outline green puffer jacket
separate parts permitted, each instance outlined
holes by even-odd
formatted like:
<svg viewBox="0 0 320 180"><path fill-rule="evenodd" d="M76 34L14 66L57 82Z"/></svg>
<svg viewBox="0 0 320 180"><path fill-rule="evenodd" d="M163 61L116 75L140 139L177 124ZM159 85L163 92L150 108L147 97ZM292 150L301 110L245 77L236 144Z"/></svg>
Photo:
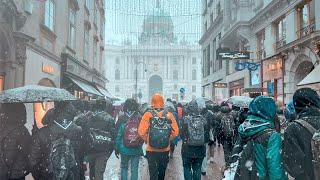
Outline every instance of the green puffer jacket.
<svg viewBox="0 0 320 180"><path fill-rule="evenodd" d="M254 160L254 168L258 177L257 178L261 180L286 180L288 179L286 175L282 166L281 153L281 135L275 131L274 124L274 118L276 115L276 106L274 102L271 98L261 96L257 98L250 104L249 111L249 115L243 124L241 124L238 130L241 137L243 141L249 142L253 142ZM245 165L240 163L240 166L247 166ZM249 168L247 167L239 167L242 168Z"/></svg>
<svg viewBox="0 0 320 180"><path fill-rule="evenodd" d="M124 145L123 140L124 133L125 129L125 123L121 123L119 127L118 132L116 139L116 147L115 147L117 151L121 154L127 155L130 156L138 156L143 155L142 146L137 148L128 148Z"/></svg>

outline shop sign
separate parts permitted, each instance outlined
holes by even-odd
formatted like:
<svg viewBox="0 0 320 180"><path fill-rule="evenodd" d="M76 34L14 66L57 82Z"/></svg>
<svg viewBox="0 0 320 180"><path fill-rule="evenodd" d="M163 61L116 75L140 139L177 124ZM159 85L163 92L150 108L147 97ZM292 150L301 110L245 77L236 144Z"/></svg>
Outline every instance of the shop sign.
<svg viewBox="0 0 320 180"><path fill-rule="evenodd" d="M250 71L254 71L258 69L259 65L259 64L252 62L238 62L240 63L236 63L236 65L235 70L238 71L243 71L241 70L248 69Z"/></svg>
<svg viewBox="0 0 320 180"><path fill-rule="evenodd" d="M42 64L42 71L48 74L49 74L53 75L55 71L53 67L47 64Z"/></svg>
<svg viewBox="0 0 320 180"><path fill-rule="evenodd" d="M217 59L231 60L235 59L239 60L240 59L250 59L250 52L231 51L230 50L222 49L218 49L217 52Z"/></svg>
<svg viewBox="0 0 320 180"><path fill-rule="evenodd" d="M213 86L214 84L214 88L227 88L227 83L214 83Z"/></svg>

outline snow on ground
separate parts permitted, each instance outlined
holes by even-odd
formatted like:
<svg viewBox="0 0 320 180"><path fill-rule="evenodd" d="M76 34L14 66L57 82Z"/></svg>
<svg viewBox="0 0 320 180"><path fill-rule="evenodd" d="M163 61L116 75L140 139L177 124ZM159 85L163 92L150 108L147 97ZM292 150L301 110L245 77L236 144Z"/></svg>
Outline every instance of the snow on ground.
<svg viewBox="0 0 320 180"><path fill-rule="evenodd" d="M207 176L202 176L202 180L221 180L223 174L221 169L223 168L224 164L224 157L222 145L221 147L216 146L215 151L214 161L213 163L209 163L207 172ZM166 174L166 180L183 180L183 170L181 154L181 143L180 143L175 150L174 156L173 157L169 162ZM114 156L114 152L109 159L107 165L106 170L104 176L104 180L120 180L120 159L117 159L115 155ZM146 159L142 156L140 160L139 171L139 180L149 180L148 164Z"/></svg>

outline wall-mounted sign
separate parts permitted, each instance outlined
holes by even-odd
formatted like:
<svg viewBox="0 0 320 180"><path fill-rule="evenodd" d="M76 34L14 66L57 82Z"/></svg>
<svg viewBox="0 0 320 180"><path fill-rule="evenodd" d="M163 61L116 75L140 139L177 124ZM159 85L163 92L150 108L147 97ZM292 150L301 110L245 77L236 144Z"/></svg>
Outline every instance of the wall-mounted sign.
<svg viewBox="0 0 320 180"><path fill-rule="evenodd" d="M213 84L214 88L227 88L227 83L215 83Z"/></svg>
<svg viewBox="0 0 320 180"><path fill-rule="evenodd" d="M238 62L240 63L236 63L235 70L237 71L241 71L245 69L248 69L250 71L256 71L258 69L259 65L259 64L252 62Z"/></svg>
<svg viewBox="0 0 320 180"><path fill-rule="evenodd" d="M48 74L49 74L53 75L55 71L53 67L47 64L42 64L42 71Z"/></svg>
<svg viewBox="0 0 320 180"><path fill-rule="evenodd" d="M242 59L250 59L250 52L244 52L234 51L230 51L226 49L218 49L216 55L217 53L217 59L230 60L237 59L235 60Z"/></svg>

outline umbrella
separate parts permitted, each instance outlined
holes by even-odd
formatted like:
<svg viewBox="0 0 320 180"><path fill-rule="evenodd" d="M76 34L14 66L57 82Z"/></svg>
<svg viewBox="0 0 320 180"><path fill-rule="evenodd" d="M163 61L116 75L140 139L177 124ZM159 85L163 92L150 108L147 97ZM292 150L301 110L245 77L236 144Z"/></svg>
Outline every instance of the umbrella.
<svg viewBox="0 0 320 180"><path fill-rule="evenodd" d="M27 85L27 86L11 89L9 89L1 93L0 94L0 103L25 103L44 102L68 101L77 100L74 96L64 89L54 88L35 85Z"/></svg>
<svg viewBox="0 0 320 180"><path fill-rule="evenodd" d="M246 96L232 96L227 102L232 104L233 106L242 107L249 107L250 102L254 99Z"/></svg>

